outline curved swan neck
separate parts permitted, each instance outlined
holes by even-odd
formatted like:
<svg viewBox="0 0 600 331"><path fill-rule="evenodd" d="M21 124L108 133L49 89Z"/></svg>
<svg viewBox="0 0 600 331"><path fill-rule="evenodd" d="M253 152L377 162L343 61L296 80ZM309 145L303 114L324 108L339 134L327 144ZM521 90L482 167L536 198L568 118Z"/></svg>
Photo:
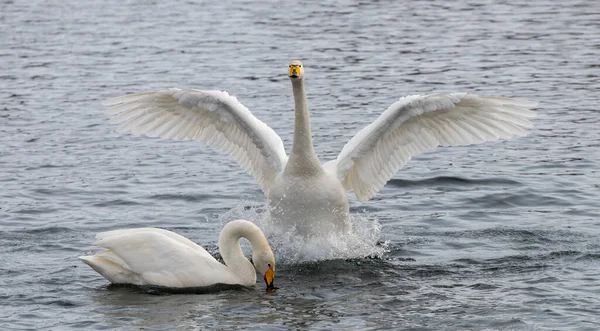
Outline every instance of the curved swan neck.
<svg viewBox="0 0 600 331"><path fill-rule="evenodd" d="M296 169L302 169L302 172L307 173L314 171L321 171L321 166L313 147L310 126L310 118L308 110L304 85L304 79L293 79L292 84L295 106L295 122L293 144L291 153L285 171L289 173Z"/></svg>
<svg viewBox="0 0 600 331"><path fill-rule="evenodd" d="M240 277L240 281L247 285L253 285L256 281L256 272L254 267L250 261L245 257L241 248L239 241L242 237L249 240L254 251L268 245L265 237L257 226L250 222L242 220L238 220L228 223L222 230L219 237L219 251L227 267Z"/></svg>

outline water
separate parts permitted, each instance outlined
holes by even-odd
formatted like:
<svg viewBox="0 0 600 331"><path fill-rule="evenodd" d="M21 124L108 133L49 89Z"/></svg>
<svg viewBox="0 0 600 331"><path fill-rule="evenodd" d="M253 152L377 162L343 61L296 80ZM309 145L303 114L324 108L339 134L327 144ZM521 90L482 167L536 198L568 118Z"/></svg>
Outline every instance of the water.
<svg viewBox="0 0 600 331"><path fill-rule="evenodd" d="M5 330L341 329L476 330L597 330L600 326L600 262L598 93L600 86L600 3L591 1L433 2L429 1L302 3L186 3L165 0L158 2L1 1L0 10L0 327ZM245 290L229 290L206 294L168 294L137 288L108 286L107 281L77 260L77 256L94 252L93 234L105 230L150 225L175 231L216 252L216 239L223 224L235 217L258 219L265 201L255 182L226 157L194 142L175 142L117 134L103 114L102 99L127 93L161 89L176 86L227 90L279 133L289 152L293 122L291 88L285 74L289 59L303 60L317 154L324 160L334 158L351 136L402 95L444 90L519 97L541 102L534 128L527 138L467 147L442 149L414 158L371 202L350 201L355 221L365 225L364 238L374 238L369 248L379 252L378 258L354 258L303 262L282 242L273 243L278 252L277 294L264 294L264 284Z"/></svg>

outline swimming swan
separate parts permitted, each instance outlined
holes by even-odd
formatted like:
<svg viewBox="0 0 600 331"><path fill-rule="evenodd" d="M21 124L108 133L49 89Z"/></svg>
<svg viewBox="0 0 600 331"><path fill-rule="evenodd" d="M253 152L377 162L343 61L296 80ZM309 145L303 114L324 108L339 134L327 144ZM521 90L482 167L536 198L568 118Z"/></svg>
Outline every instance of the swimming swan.
<svg viewBox="0 0 600 331"><path fill-rule="evenodd" d="M535 112L528 110L535 106L535 102L500 97L480 96L464 93L438 93L403 97L393 104L372 123L361 130L345 145L336 159L321 164L313 148L304 84L304 67L300 61L292 61L289 65L288 76L292 84L295 109L295 122L292 151L288 159L281 139L271 128L257 118L233 96L225 92L174 88L166 90L128 95L106 100L104 104L110 106L106 113L114 124L121 124L117 132L180 140L198 140L228 154L255 179L269 200L271 221L304 236L316 236L332 233L345 233L350 230L349 207L346 193L352 191L360 201L370 200L412 157L441 146L457 146L527 135L523 128L531 128L532 124L527 118L535 117Z"/></svg>
<svg viewBox="0 0 600 331"><path fill-rule="evenodd" d="M154 228L138 228L110 231L97 234L95 244L107 249L92 256L84 256L78 257L111 282L118 284L153 285L174 288L204 287L220 284L252 286L256 283L256 271L263 275L268 289L272 291L275 272L275 259L270 247L262 231L253 223L243 220L236 220L225 225L219 236L219 250L226 265L221 264L203 248L186 238L170 231ZM252 247L252 260L255 266L244 256L239 243L240 238L248 238Z"/></svg>

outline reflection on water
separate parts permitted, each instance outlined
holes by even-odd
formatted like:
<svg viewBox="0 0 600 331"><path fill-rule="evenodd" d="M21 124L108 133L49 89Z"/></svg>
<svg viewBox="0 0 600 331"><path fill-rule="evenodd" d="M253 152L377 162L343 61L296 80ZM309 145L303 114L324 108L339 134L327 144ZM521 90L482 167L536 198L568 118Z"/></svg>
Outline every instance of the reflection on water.
<svg viewBox="0 0 600 331"><path fill-rule="evenodd" d="M277 319L272 302L274 294L265 294L258 291L239 288L198 295L198 293L178 294L161 293L160 295L148 293L147 289L136 287L110 286L106 288L101 288L93 293L93 300L97 308L95 312L102 315L107 326L118 326L124 323L138 327L142 327L171 329L175 327L198 325L208 327L221 325L240 326L246 325L250 322L260 325Z"/></svg>

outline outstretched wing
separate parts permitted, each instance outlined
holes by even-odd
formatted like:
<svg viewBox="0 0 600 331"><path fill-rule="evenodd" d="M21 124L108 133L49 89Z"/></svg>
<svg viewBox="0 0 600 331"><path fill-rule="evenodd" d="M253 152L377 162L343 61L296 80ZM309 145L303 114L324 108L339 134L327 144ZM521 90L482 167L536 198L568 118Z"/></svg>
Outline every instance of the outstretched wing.
<svg viewBox="0 0 600 331"><path fill-rule="evenodd" d="M463 93L441 93L422 96L416 95L405 97L393 104L372 123L357 133L344 147L336 159L323 166L335 172L348 191L352 190L360 201L365 201L373 197L397 171L401 169L413 156L421 154L438 146L454 146L474 144L527 135L523 128L531 128L532 124L527 118L535 117L535 112L528 110L535 106L536 102L499 97L479 96Z"/></svg>
<svg viewBox="0 0 600 331"><path fill-rule="evenodd" d="M110 117L113 124L121 124L117 131L123 133L129 132L133 134L179 140L195 140L200 141L228 154L245 170L254 177L263 191L267 194L276 175L284 169L287 158L283 144L280 138L271 128L251 114L252 113L234 97L223 91L207 91L173 88L168 90L128 95L106 100L104 104L111 107L105 113Z"/></svg>

